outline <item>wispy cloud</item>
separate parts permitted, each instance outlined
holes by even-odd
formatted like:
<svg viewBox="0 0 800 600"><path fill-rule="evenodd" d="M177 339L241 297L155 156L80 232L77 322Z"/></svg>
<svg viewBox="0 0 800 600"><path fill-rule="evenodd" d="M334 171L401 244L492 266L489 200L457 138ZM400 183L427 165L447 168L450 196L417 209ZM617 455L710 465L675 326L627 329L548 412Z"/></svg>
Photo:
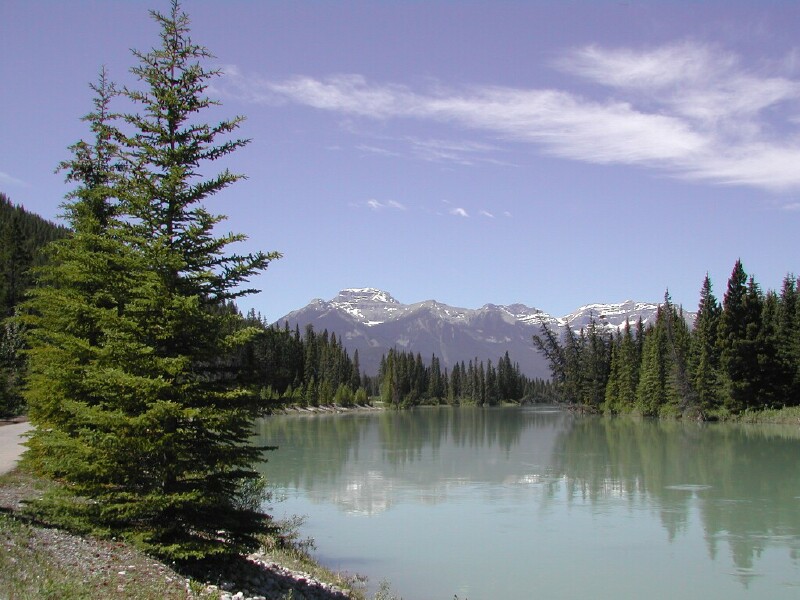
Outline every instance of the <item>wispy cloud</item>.
<svg viewBox="0 0 800 600"><path fill-rule="evenodd" d="M485 210L480 210L479 214L485 217L493 219L495 218L494 214L491 213Z"/></svg>
<svg viewBox="0 0 800 600"><path fill-rule="evenodd" d="M514 166L510 163L493 157L502 150L497 146L473 141L433 139L420 139L406 136L405 141L409 145L412 156L429 162L452 163L467 166L472 166L480 163L507 166Z"/></svg>
<svg viewBox="0 0 800 600"><path fill-rule="evenodd" d="M436 122L457 128L463 137L466 131L484 132L501 144L506 140L529 143L551 155L590 163L637 165L665 171L679 177L729 185L742 185L775 190L800 188L800 123L800 80L794 78L785 61L772 61L771 71L745 67L740 56L706 44L683 42L645 50L588 46L564 54L553 65L569 75L598 85L590 97L565 89L525 89L499 86L439 87L418 91L404 85L372 83L360 75L337 75L321 79L299 75L278 82L246 76L234 68L226 68L225 92L248 101L276 103L290 102L353 117L376 120L413 119ZM471 155L479 156L492 146L473 142L445 143L435 140L415 140L418 155L429 160L469 161Z"/></svg>
<svg viewBox="0 0 800 600"><path fill-rule="evenodd" d="M457 207L450 210L449 213L452 215L464 218L468 218L469 216L468 212L463 208L459 207Z"/></svg>
<svg viewBox="0 0 800 600"><path fill-rule="evenodd" d="M363 205L375 211L386 210L384 209L404 211L407 210L406 206L401 203L394 200L381 201L374 199L370 199Z"/></svg>
<svg viewBox="0 0 800 600"><path fill-rule="evenodd" d="M428 138L424 139L412 136L391 136L384 134L379 135L350 127L348 131L356 135L370 138L370 143L363 143L356 145L357 149L363 152L391 158L401 158L421 160L428 162L466 166L473 166L483 164L513 167L518 165L497 157L502 155L504 151L500 146L468 140L459 140Z"/></svg>
<svg viewBox="0 0 800 600"><path fill-rule="evenodd" d="M800 202L792 202L794 203L790 203L783 205L782 209L788 211L797 212L795 211L800 211Z"/></svg>
<svg viewBox="0 0 800 600"><path fill-rule="evenodd" d="M5 185L11 185L19 187L29 187L28 183L24 181L14 177L5 172L0 171L0 184Z"/></svg>
<svg viewBox="0 0 800 600"><path fill-rule="evenodd" d="M366 152L383 156L393 157L397 157L401 156L399 153L385 148L379 147L373 145L363 144L357 145L357 149Z"/></svg>

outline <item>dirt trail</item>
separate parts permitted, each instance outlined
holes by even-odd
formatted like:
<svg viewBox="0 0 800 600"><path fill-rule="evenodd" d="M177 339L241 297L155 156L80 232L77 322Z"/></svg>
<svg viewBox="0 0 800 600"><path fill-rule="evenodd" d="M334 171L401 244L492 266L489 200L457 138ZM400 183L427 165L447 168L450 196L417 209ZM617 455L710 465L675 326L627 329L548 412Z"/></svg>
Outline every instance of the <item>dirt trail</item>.
<svg viewBox="0 0 800 600"><path fill-rule="evenodd" d="M15 466L25 448L21 445L26 440L22 435L31 429L31 425L27 422L15 423L0 426L0 475L12 470Z"/></svg>

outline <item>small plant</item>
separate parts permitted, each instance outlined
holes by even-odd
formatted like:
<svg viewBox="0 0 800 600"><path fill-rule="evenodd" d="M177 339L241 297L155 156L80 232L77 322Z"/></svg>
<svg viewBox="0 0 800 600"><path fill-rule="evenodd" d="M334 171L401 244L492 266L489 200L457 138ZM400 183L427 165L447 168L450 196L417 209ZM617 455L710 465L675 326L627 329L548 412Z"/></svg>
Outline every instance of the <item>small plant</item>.
<svg viewBox="0 0 800 600"><path fill-rule="evenodd" d="M379 585L378 589L375 594L372 600L402 600L402 598L394 595L391 590L389 582L385 580L382 580Z"/></svg>

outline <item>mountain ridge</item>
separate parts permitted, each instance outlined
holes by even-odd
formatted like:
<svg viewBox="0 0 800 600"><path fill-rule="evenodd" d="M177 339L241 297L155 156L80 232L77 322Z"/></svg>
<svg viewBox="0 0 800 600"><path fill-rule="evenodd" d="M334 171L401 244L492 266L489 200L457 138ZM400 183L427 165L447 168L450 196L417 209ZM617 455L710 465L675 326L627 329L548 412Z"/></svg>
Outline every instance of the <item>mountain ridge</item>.
<svg viewBox="0 0 800 600"><path fill-rule="evenodd" d="M563 333L568 326L577 332L588 326L593 317L599 327L612 331L623 327L627 318L633 325L640 317L645 325L654 321L659 304L631 300L615 303L593 303L582 306L562 317L555 317L537 308L518 303L503 305L488 303L477 309L450 306L432 299L404 305L388 292L373 287L343 289L332 300L314 299L306 306L291 312L276 321L280 326L287 322L302 329L311 324L317 332L326 329L336 335L352 355L357 349L362 372L376 375L381 357L392 348L420 353L426 359L435 353L444 367L450 367L457 362L473 360L492 360L495 364L507 351L512 361L519 363L521 371L529 377L550 378L549 365L535 349L531 340L544 324ZM694 313L683 313L689 324L693 323Z"/></svg>

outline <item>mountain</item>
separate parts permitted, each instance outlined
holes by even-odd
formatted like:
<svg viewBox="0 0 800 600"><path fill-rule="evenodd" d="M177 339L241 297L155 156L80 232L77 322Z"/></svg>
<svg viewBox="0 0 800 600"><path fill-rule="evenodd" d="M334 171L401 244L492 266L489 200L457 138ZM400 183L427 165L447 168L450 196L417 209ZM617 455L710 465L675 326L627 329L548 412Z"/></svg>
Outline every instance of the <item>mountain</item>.
<svg viewBox="0 0 800 600"><path fill-rule="evenodd" d="M377 374L381 356L392 347L421 354L426 361L435 353L444 367L451 367L455 362L490 359L495 364L507 351L513 361L519 363L521 371L529 377L549 378L550 374L547 362L535 349L531 340L533 335L539 333L543 322L560 331L569 326L576 331L587 326L592 317L602 327L612 331L623 326L627 317L633 325L640 316L645 324L655 320L658 304L629 301L616 304L593 304L582 307L564 317L556 318L538 309L521 304L503 305L487 304L477 310L454 307L432 300L404 305L387 292L373 288L344 289L332 300L314 299L306 306L290 313L276 322L281 326L287 321L292 329L297 324L302 331L309 323L318 331L326 330L336 334L351 354L358 350L361 369L368 374ZM687 313L687 321L691 322L694 316Z"/></svg>

